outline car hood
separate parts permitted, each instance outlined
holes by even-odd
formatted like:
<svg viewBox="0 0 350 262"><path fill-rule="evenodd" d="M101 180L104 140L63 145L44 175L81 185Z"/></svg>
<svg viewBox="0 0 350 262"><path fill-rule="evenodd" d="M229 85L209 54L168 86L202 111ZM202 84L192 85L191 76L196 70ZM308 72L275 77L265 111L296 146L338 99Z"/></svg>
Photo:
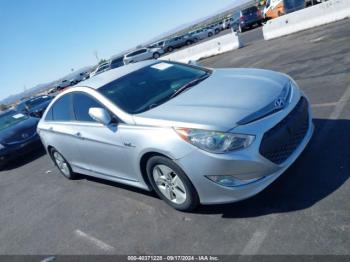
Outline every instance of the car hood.
<svg viewBox="0 0 350 262"><path fill-rule="evenodd" d="M237 122L250 115L262 109L275 100L281 93L284 87L290 80L286 75L268 70L254 69L218 69L213 71L212 75L202 82L172 99L161 105L143 113L134 116L134 120L136 124L145 125L152 125L199 128L205 128L210 130L225 131L229 130L237 126Z"/></svg>
<svg viewBox="0 0 350 262"><path fill-rule="evenodd" d="M36 128L39 121L39 119L30 117L29 118L15 124L5 129L1 130L0 131L0 143L2 144L6 144L10 143L23 141L31 137L36 134Z"/></svg>

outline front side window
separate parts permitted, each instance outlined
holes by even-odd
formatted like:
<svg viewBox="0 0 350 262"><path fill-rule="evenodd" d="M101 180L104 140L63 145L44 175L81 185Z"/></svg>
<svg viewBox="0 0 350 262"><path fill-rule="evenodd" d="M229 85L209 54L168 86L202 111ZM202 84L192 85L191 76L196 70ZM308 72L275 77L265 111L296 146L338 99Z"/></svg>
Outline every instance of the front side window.
<svg viewBox="0 0 350 262"><path fill-rule="evenodd" d="M89 109L93 107L96 107L103 108L103 106L93 98L86 94L82 93L74 93L73 96L73 107L76 121L87 122L94 122L96 121L92 119L89 114Z"/></svg>
<svg viewBox="0 0 350 262"><path fill-rule="evenodd" d="M124 76L98 89L98 91L126 112L130 114L136 114L146 111L163 103L172 98L175 92L182 87L195 80L206 76L210 74L209 70L199 68L181 64L164 62L161 62L145 67Z"/></svg>
<svg viewBox="0 0 350 262"><path fill-rule="evenodd" d="M56 101L52 107L52 120L55 121L72 121L73 119L72 111L71 94L66 94L58 100Z"/></svg>

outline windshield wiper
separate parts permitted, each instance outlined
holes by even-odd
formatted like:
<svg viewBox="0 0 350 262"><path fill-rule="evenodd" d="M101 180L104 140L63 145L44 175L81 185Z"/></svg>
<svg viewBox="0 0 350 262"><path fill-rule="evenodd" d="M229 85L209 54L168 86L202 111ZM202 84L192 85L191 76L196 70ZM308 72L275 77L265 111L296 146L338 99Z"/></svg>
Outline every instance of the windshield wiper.
<svg viewBox="0 0 350 262"><path fill-rule="evenodd" d="M182 86L173 93L170 97L170 99L173 98L183 92L189 88L194 86L196 85L210 76L210 75L211 74L207 73L202 76L191 81Z"/></svg>

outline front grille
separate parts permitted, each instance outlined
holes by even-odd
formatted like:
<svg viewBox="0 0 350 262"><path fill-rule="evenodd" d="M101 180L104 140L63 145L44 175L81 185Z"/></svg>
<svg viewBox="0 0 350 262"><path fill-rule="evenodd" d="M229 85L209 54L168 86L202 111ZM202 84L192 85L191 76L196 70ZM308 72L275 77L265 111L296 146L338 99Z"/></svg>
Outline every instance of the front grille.
<svg viewBox="0 0 350 262"><path fill-rule="evenodd" d="M273 162L277 164L283 163L294 151L302 141L306 134L309 127L308 102L303 96L299 101L295 107L284 119L275 126L266 132L263 137L259 150L261 155Z"/></svg>

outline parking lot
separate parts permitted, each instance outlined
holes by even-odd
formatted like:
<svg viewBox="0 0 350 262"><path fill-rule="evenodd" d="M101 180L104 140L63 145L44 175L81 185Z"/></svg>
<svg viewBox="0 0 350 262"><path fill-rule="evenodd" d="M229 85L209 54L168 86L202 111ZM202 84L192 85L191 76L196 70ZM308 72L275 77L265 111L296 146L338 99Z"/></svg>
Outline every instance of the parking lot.
<svg viewBox="0 0 350 262"><path fill-rule="evenodd" d="M255 67L276 70L291 75L310 99L313 108L315 129L314 137L306 150L284 175L255 197L238 203L201 207L193 213L184 213L174 210L151 193L114 183L87 177L70 182L60 175L44 152L37 152L7 166L0 174L0 254L7 254L218 254L350 254L350 149L350 20L342 21L270 41L263 41L261 27L242 34L243 48L202 60L202 64L209 67Z"/></svg>

